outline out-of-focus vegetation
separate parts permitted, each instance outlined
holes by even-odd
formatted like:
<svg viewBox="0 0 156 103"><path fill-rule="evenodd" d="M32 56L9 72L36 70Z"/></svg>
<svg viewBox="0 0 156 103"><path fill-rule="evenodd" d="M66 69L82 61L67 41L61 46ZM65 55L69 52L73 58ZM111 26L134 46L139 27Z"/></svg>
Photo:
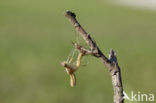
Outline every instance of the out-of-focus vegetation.
<svg viewBox="0 0 156 103"><path fill-rule="evenodd" d="M73 88L70 87L69 82L69 78L63 67L60 66L60 62L66 59L73 47L71 42L76 39L74 29L63 15L66 10L71 10L76 12L78 19L82 25L93 37L106 56L112 47L117 53L119 64L121 68L124 88L127 93L129 94L131 90L136 92L139 91L142 93L156 93L156 81L155 83L156 68L156 12L150 11L137 10L124 7L121 7L109 4L105 1L101 0L91 1L93 0L1 0L0 3L0 103L74 103L112 103L113 99L113 93L111 81L108 70L107 69L100 60L89 56L85 58L84 63L85 65L88 60L90 63L86 66L81 66L79 71L77 73L77 86ZM127 99L125 103L128 103Z"/></svg>

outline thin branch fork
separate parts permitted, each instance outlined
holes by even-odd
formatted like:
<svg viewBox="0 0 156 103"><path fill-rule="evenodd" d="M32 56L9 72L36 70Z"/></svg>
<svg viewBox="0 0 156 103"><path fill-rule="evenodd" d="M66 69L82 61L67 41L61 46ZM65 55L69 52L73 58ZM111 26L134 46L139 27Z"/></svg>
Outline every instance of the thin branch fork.
<svg viewBox="0 0 156 103"><path fill-rule="evenodd" d="M74 13L70 11L67 11L66 10L65 15L71 23L80 34L89 46L90 48L90 50L87 49L83 47L78 44L74 43L74 47L79 50L80 53L82 53L82 56L88 55L92 55L96 57L101 59L104 64L105 64L109 71L112 78L112 84L114 92L114 103L124 103L124 99L122 82L120 68L117 61L116 53L111 49L109 54L109 58L106 57L99 48L96 43L97 42L94 42L90 35L84 30L77 20L76 17L75 13ZM63 64L61 65L67 68L67 64Z"/></svg>

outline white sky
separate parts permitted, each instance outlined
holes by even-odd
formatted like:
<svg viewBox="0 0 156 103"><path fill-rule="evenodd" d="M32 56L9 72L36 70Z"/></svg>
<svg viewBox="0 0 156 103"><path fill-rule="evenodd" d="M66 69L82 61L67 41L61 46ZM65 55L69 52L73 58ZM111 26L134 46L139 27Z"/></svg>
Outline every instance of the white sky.
<svg viewBox="0 0 156 103"><path fill-rule="evenodd" d="M156 0L111 0L111 2L117 4L124 5L137 8L147 9L156 10Z"/></svg>

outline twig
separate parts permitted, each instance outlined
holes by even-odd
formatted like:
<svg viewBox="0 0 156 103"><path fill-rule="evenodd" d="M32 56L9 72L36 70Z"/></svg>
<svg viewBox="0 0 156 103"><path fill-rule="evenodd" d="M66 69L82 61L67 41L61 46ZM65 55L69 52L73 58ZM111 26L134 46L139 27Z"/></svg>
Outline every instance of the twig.
<svg viewBox="0 0 156 103"><path fill-rule="evenodd" d="M93 40L89 34L84 30L77 20L76 17L75 13L74 13L70 11L66 11L65 15L69 20L75 28L80 34L89 46L90 48L90 50L88 50L77 44L74 44L77 49L82 52L83 52L83 55L89 55L89 54L101 59L104 64L105 64L109 71L112 78L112 82L114 93L114 103L124 103L123 93L123 89L121 75L120 68L117 61L116 53L111 49L109 54L109 58L106 57L101 51L97 45Z"/></svg>

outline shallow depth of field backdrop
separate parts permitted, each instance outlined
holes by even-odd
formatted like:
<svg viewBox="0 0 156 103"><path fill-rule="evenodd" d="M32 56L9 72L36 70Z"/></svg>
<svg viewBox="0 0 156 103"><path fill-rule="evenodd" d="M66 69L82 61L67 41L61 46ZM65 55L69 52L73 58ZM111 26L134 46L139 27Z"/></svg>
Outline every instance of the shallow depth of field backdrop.
<svg viewBox="0 0 156 103"><path fill-rule="evenodd" d="M94 1L90 0L1 0L0 3L0 103L112 103L113 99L113 93L111 81L108 70L107 69L100 60L89 56L85 58L83 64L87 66L81 66L79 71L77 73L77 86L73 88L70 87L69 82L69 78L63 67L60 66L60 62L67 59L73 48L72 41L75 41L77 37L74 29L68 21L62 14L67 10L71 10L77 13L77 17L81 24L91 35L97 43L106 56L112 47L117 53L119 64L121 68L124 89L129 96L132 89L136 94L139 90L142 93L156 93L156 81L155 83L156 74L156 11L145 10L116 5L103 0L98 0ZM125 103L130 103L126 99Z"/></svg>

